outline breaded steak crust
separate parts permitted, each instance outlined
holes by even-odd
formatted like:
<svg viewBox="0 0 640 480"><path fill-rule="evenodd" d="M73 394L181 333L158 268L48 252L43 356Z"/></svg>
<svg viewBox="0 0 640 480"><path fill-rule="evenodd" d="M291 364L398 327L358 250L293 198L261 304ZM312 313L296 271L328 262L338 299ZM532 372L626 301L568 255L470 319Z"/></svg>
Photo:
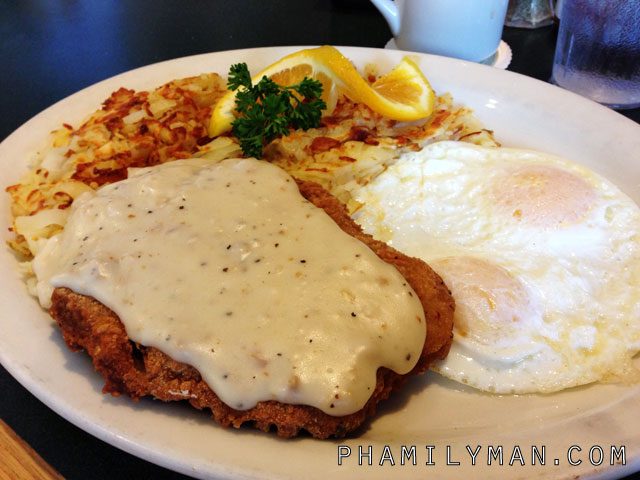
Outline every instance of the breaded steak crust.
<svg viewBox="0 0 640 480"><path fill-rule="evenodd" d="M432 362L445 357L451 345L454 303L449 291L439 276L421 260L405 256L387 245L362 232L360 228L348 215L345 207L318 184L298 181L299 189L304 197L323 210L347 233L365 243L383 260L395 266L410 284L421 300L427 323L427 338L420 358L411 372L402 376L384 367L378 370L375 391L362 409L347 416L331 416L314 407L303 405L293 405L272 401L264 401L247 410L236 410L223 403L202 379L198 371L191 366L175 361L158 349L137 344L129 340L124 326L116 314L93 298L78 294L67 288L55 288L50 313L60 326L66 343L72 351L86 350L93 360L94 368L106 378L103 392L114 395L127 394L135 400L147 394L164 401L187 400L198 409L210 408L215 420L225 427L239 427L247 421L265 432L275 427L279 436L292 437L304 429L316 438L342 437L362 424L366 418L374 414L377 403L399 388L412 375L424 372Z"/></svg>

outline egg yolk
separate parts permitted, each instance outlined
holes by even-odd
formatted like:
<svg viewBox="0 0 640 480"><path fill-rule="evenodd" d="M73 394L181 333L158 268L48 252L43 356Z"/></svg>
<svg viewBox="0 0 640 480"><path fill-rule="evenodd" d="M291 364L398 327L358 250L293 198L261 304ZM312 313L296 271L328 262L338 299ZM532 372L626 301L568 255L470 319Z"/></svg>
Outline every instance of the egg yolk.
<svg viewBox="0 0 640 480"><path fill-rule="evenodd" d="M510 168L495 176L491 185L491 193L492 201L502 213L532 225L552 228L556 228L579 222L597 200L597 191L584 180L571 172L558 168L539 165L535 166L530 165L520 167Z"/></svg>
<svg viewBox="0 0 640 480"><path fill-rule="evenodd" d="M464 257L450 257L430 262L434 269L443 279L451 291L456 303L456 309L454 315L454 333L459 336L486 346L497 347L513 346L512 341L529 331L536 314L536 309L524 284L501 266L487 260L466 256Z"/></svg>

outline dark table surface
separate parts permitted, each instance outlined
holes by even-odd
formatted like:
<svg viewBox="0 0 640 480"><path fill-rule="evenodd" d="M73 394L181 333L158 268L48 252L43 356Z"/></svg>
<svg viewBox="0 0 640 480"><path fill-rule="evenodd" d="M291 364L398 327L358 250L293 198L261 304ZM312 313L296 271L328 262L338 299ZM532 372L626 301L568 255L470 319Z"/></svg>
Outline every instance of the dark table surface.
<svg viewBox="0 0 640 480"><path fill-rule="evenodd" d="M365 0L267 0L200 1L196 0L63 1L21 0L20 2L2 1L0 20L0 82L5 93L0 96L0 140L5 138L27 120L52 104L79 90L111 76L155 62L206 52L265 46L328 44L382 48L392 35L379 12ZM177 474L148 463L108 445L72 425L42 404L0 367L0 417L66 478L181 478ZM514 57L508 69L545 81L550 77L557 30L556 25L534 30L505 28L503 38L511 47ZM640 109L619 112L640 123Z"/></svg>

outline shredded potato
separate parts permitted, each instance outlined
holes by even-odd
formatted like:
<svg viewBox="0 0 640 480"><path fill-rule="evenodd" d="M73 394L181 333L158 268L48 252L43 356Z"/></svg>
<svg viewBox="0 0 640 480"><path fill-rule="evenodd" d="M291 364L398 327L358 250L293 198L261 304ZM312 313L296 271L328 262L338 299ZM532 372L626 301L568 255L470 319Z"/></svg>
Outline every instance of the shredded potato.
<svg viewBox="0 0 640 480"><path fill-rule="evenodd" d="M64 211L83 192L126 178L128 168L150 166L173 159L190 157L211 140L207 136L207 125L212 107L225 91L225 81L216 74L204 74L199 76L170 82L151 92L136 92L121 88L104 101L102 108L94 113L76 129L66 123L50 135L47 146L35 159L34 168L25 175L19 183L6 189L12 198L11 210L14 218L13 227L16 237L9 241L9 246L27 259L36 253L43 241L64 228L63 215L52 213Z"/></svg>
<svg viewBox="0 0 640 480"><path fill-rule="evenodd" d="M277 139L266 147L263 157L284 169L297 178L319 183L345 204L351 212L358 206L352 201L351 191L356 187L367 183L381 173L401 155L409 151L419 150L429 143L442 140L458 140L486 146L498 146L491 131L485 129L468 108L454 106L451 95L446 94L436 98L434 112L428 119L409 123L398 123L376 114L364 105L354 103L345 98L340 100L331 117L323 117L321 128L304 131L294 131L291 135Z"/></svg>
<svg viewBox="0 0 640 480"><path fill-rule="evenodd" d="M37 253L49 238L62 230L66 221L67 210L75 199L84 192L126 178L128 169L151 166L175 159L201 156L216 160L241 156L241 150L234 137L208 138L207 127L212 109L225 92L225 80L217 74L203 74L197 77L174 80L150 92L120 88L104 101L102 108L91 115L77 128L65 124L51 134L45 149L36 156L33 167L18 183L6 189L12 198L11 210L14 220L12 229L16 235L7 244L27 261ZM332 115L323 117L320 128L294 131L288 136L277 139L265 147L263 157L300 179L318 182L354 211L359 207L350 194L354 188L367 183L381 173L404 152L421 149L426 144L440 140L459 140L482 145L497 146L491 131L485 129L468 108L454 106L452 97L448 94L437 97L434 112L429 118L411 123L399 123L380 116L363 105L342 97ZM371 72L369 81L376 80ZM24 267L29 276L30 268Z"/></svg>

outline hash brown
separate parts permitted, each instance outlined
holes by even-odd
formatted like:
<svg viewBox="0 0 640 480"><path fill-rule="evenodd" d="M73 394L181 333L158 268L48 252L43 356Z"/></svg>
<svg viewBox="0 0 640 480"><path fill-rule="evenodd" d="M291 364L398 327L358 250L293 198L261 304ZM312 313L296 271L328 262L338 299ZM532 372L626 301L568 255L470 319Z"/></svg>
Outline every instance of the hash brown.
<svg viewBox="0 0 640 480"><path fill-rule="evenodd" d="M207 135L207 127L212 108L226 91L225 79L213 72L198 76L170 81L154 90L137 92L123 87L116 91L77 128L65 123L51 134L47 144L32 161L32 168L18 183L5 189L10 194L14 236L7 244L23 258L29 261L46 240L63 229L67 211L74 199L85 191L126 178L128 168L151 166L170 160L214 153L229 158L240 155L240 148L233 137L218 137L213 143ZM407 151L419 150L426 144L441 140L457 140L487 146L498 146L491 131L485 128L467 107L455 105L450 94L437 96L433 114L428 119L409 123L398 123L376 114L366 106L342 97L332 114L323 118L319 129L293 130L289 136L277 139L265 147L263 158L279 166L296 178L319 183L348 207L350 214L356 209L350 193L353 188L367 183L381 173Z"/></svg>

